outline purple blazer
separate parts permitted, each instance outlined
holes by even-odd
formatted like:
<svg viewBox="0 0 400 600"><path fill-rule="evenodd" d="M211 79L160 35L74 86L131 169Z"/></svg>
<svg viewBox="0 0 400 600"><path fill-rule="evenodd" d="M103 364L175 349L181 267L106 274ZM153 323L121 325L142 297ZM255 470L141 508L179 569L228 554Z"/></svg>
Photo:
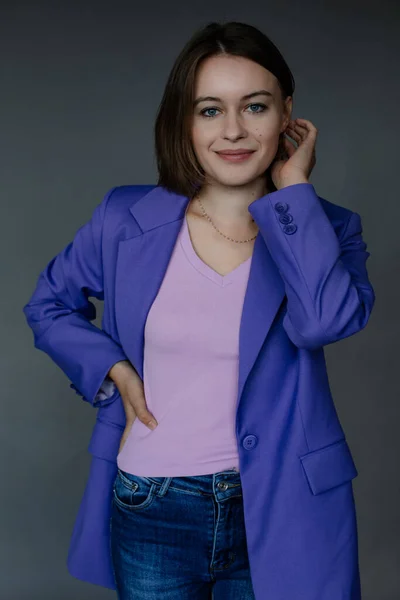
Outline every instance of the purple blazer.
<svg viewBox="0 0 400 600"><path fill-rule="evenodd" d="M251 574L256 600L360 600L357 529L352 481L358 473L329 388L323 346L362 331L367 323L376 298L365 267L368 256L359 214L319 197L311 183L301 183L267 194L251 203L248 209L258 226L240 326L236 433L242 483L245 523ZM162 282L183 218L188 199L158 186L132 185L112 188L95 209L91 219L78 230L72 242L51 261L40 275L33 294L23 310L34 335L34 346L48 354L72 382L71 387L98 410L88 450L92 455L89 475L72 535L67 563L70 574L79 579L115 590L109 543L109 520L119 445L126 419L118 389L101 403L97 396L107 372L116 361L128 359L143 380L144 327L147 314ZM88 297L104 300L102 330L92 324L96 310Z"/></svg>

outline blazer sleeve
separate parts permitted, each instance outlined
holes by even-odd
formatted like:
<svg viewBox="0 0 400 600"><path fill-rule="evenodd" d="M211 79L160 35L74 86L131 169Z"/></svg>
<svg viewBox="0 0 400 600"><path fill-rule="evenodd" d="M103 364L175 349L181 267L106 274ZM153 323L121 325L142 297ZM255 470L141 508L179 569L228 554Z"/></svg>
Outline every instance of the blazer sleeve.
<svg viewBox="0 0 400 600"><path fill-rule="evenodd" d="M259 226L260 231L284 282L287 299L287 310L283 320L283 326L292 342L298 347L312 350L352 335L365 327L369 319L375 300L375 295L367 273L366 262L370 254L362 237L362 227L360 215L351 211L338 237L311 183L301 183L288 186L256 200L249 205L249 211Z"/></svg>
<svg viewBox="0 0 400 600"><path fill-rule="evenodd" d="M107 205L116 188L112 188L94 210L91 219L77 231L72 241L56 256L52 259L40 274L33 294L23 309L27 322L33 333L35 347L44 352L57 364L72 382L71 387L93 406L104 406L115 400L118 391L114 383L107 376L109 370L117 361L128 360L121 346L105 332L90 322L96 317L96 307L87 299L91 296L104 300L102 249L102 234Z"/></svg>

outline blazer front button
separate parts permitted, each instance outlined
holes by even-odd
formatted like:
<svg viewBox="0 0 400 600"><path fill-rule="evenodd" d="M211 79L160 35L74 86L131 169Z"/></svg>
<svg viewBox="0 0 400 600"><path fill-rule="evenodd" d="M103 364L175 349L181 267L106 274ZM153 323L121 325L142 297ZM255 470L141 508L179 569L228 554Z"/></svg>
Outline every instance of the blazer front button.
<svg viewBox="0 0 400 600"><path fill-rule="evenodd" d="M287 224L289 225L285 225L283 228L284 233L288 235L294 234L297 230L297 226L294 224Z"/></svg>
<svg viewBox="0 0 400 600"><path fill-rule="evenodd" d="M257 436L253 435L246 435L242 442L243 447L247 449L252 449L257 445L258 441Z"/></svg>

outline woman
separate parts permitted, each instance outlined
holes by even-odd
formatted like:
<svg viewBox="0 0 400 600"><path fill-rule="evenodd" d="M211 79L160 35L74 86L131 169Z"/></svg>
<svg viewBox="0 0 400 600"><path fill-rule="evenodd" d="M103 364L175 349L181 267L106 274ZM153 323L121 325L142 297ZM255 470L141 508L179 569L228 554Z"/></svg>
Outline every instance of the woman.
<svg viewBox="0 0 400 600"><path fill-rule="evenodd" d="M359 214L319 197L308 179L315 164L316 128L309 119L291 119L294 85L291 71L273 43L256 28L236 22L224 24L211 23L192 37L176 60L166 86L155 126L158 185L113 187L69 245L42 271L35 292L23 311L35 335L35 346L49 355L69 377L76 392L99 410L89 449L94 458L72 538L67 567L75 577L117 590L120 599L207 599L225 599L288 600L360 600L356 518L352 483L357 471L329 390L323 347L360 331L367 324L375 299L366 268L367 256ZM92 325L95 309L88 296L104 300L102 330Z"/></svg>

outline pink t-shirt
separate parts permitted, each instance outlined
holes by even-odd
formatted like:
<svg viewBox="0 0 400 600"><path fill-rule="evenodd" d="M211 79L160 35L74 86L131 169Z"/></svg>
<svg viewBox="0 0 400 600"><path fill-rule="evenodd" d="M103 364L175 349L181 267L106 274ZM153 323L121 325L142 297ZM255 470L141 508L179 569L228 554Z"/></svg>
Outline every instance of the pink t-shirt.
<svg viewBox="0 0 400 600"><path fill-rule="evenodd" d="M209 474L228 469L239 469L235 424L238 378L239 327L252 256L224 277L220 275L200 259L193 247L185 215L164 279L148 314L145 329L143 386L147 405L158 421L158 427L152 431L136 417L125 443L117 458L118 468L142 476L180 476Z"/></svg>

